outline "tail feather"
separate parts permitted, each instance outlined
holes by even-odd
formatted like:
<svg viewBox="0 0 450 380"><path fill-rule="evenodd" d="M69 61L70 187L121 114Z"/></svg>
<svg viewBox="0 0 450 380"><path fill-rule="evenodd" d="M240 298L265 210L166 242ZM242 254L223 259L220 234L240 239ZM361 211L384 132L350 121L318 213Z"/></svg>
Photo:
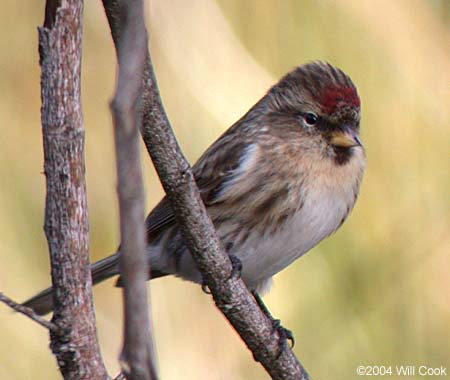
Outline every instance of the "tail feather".
<svg viewBox="0 0 450 380"><path fill-rule="evenodd" d="M52 288L47 288L34 296L21 305L28 307L32 309L39 315L46 315L52 310L53 306L52 292Z"/></svg>
<svg viewBox="0 0 450 380"><path fill-rule="evenodd" d="M116 253L95 263L91 266L92 280L94 285L103 281L115 275L119 274L119 253ZM53 307L52 288L50 287L42 291L23 303L23 306L30 307L39 315L45 315L52 311Z"/></svg>
<svg viewBox="0 0 450 380"><path fill-rule="evenodd" d="M119 264L120 256L119 252L109 256L92 264L91 270L93 285L97 284L109 278L119 274Z"/></svg>

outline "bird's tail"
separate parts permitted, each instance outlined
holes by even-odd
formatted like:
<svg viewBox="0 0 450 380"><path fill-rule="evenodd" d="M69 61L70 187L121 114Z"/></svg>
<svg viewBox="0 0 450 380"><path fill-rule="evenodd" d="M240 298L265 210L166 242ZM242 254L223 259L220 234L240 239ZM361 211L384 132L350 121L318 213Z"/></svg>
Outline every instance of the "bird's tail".
<svg viewBox="0 0 450 380"><path fill-rule="evenodd" d="M94 285L103 281L115 275L119 274L119 253L116 253L94 263L91 267L92 281ZM48 314L53 308L52 289L51 287L42 291L23 303L23 306L32 308L37 314L42 315Z"/></svg>

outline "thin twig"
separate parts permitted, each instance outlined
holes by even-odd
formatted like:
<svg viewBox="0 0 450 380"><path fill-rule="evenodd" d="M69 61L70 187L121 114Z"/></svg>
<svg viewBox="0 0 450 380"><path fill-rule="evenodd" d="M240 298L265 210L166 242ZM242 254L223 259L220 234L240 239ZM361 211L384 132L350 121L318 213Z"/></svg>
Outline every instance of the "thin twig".
<svg viewBox="0 0 450 380"><path fill-rule="evenodd" d="M58 330L58 327L53 323L47 320L34 312L34 310L15 302L10 298L0 292L0 301L8 306L17 312L25 315L40 325L44 327L50 331L55 332Z"/></svg>
<svg viewBox="0 0 450 380"><path fill-rule="evenodd" d="M147 35L143 15L143 0L120 0L116 2L119 18L125 27L122 36L116 46L119 68L116 93L111 103L114 124L117 161L117 168L121 237L121 273L123 277L125 314L124 343L121 358L122 371L127 378L139 380L157 380L157 375L150 320L146 281L150 272L146 252L146 244L144 222L145 203L139 149L139 129L141 118L142 79L147 49Z"/></svg>

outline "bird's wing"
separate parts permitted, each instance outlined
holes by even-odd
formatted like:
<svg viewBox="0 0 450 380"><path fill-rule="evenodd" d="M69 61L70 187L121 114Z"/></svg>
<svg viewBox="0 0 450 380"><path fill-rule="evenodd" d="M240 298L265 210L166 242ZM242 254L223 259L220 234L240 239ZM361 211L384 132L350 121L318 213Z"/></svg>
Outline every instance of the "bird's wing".
<svg viewBox="0 0 450 380"><path fill-rule="evenodd" d="M219 163L215 167L211 161L202 166L203 170L195 170L196 166L193 167L194 177L199 188L201 197L206 206L216 203L217 197L220 193L234 168L238 166L239 158L230 159L225 163ZM145 222L148 239L157 236L161 232L172 226L176 223L176 218L169 200L166 195L150 213L147 217Z"/></svg>
<svg viewBox="0 0 450 380"><path fill-rule="evenodd" d="M201 194L202 199L206 206L209 206L223 201L223 191L236 177L240 172L240 168L244 166L246 160L252 144L250 138L241 127L241 121L238 121L208 148L193 167L193 173Z"/></svg>
<svg viewBox="0 0 450 380"><path fill-rule="evenodd" d="M192 168L193 174L200 191L201 197L207 207L218 202L218 196L231 179L235 175L236 171L242 163L242 158L248 147L248 142L238 138L234 135L235 128L231 128L223 135L206 151ZM159 235L159 233L176 223L176 219L169 201L166 195L150 213L146 220L146 229L148 238Z"/></svg>
<svg viewBox="0 0 450 380"><path fill-rule="evenodd" d="M147 236L150 241L152 237L159 235L159 233L171 226L174 225L176 220L170 203L166 195L150 213L147 217L145 221Z"/></svg>

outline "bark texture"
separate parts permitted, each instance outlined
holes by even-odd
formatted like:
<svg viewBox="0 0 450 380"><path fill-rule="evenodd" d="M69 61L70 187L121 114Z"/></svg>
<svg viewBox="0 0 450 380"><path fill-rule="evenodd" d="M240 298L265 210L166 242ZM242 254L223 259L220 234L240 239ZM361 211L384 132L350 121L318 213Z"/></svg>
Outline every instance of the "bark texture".
<svg viewBox="0 0 450 380"><path fill-rule="evenodd" d="M46 177L45 232L50 254L54 310L52 322L57 326L57 330L51 330L51 346L64 379L107 379L107 374L101 356L98 343L92 299L92 289L89 260L88 216L86 194L84 152L84 132L82 119L80 89L81 69L82 14L83 4L81 0L68 0L61 2L52 0L47 2L44 26L39 29L39 47L41 70L41 94L42 102L41 115L44 151L44 170Z"/></svg>

